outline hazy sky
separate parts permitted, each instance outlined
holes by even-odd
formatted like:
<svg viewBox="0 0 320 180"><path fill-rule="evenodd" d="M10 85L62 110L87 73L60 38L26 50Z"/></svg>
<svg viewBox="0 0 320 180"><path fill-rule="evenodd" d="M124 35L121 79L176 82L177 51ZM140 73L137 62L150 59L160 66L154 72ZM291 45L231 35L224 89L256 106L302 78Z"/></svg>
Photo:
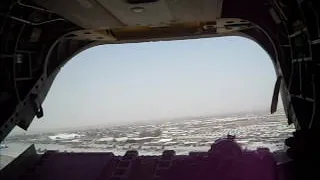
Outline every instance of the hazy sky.
<svg viewBox="0 0 320 180"><path fill-rule="evenodd" d="M119 124L136 121L157 120L164 118L187 116L217 114L242 111L265 110L269 109L275 81L275 74L271 60L265 51L253 41L239 37L225 37L219 38L165 42L157 42L134 44L108 45L100 46L89 49L73 58L61 71L57 77L43 105L45 116L41 119L35 119L29 129L50 129L98 125Z"/></svg>

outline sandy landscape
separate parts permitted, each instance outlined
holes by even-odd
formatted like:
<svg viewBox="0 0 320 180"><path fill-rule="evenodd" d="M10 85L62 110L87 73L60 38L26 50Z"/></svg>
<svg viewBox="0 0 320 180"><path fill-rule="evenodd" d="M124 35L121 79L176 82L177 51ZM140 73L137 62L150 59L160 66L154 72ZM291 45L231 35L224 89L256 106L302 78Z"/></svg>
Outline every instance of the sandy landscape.
<svg viewBox="0 0 320 180"><path fill-rule="evenodd" d="M11 157L15 157L31 144L35 144L37 149L38 153L43 153L47 150L56 150L72 152L101 151L113 152L115 154L123 155L125 151L135 149L139 151L139 154L160 155L163 150L170 149L175 150L177 154L187 154L191 151L207 151L212 143L216 140L229 134L236 135L238 141L244 148L253 149L260 147L267 147L272 151L282 150L285 148L283 143L285 138L289 137L294 128L287 125L285 114L281 111L272 115L265 113L257 113L237 114L221 116L191 117L183 119L177 119L154 123L145 123L117 126L105 128L98 128L79 130L67 131L56 133L54 132L29 135L17 135L8 137L4 142L7 147L0 150L1 157L0 161L4 163Z"/></svg>

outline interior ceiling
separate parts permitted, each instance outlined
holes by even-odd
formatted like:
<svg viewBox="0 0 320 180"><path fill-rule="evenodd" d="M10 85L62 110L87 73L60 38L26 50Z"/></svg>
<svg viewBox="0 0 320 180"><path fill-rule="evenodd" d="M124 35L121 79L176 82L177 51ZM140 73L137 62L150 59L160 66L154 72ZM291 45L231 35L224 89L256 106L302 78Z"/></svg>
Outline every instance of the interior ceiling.
<svg viewBox="0 0 320 180"><path fill-rule="evenodd" d="M198 22L203 22L214 21L220 17L222 6L222 0L204 0L200 1L194 0L160 0L153 2L132 4L125 0L54 0L56 1L48 0L32 0L37 4L57 13L70 21L86 29L98 29L115 28L139 26L144 26L159 27L169 25L173 23Z"/></svg>

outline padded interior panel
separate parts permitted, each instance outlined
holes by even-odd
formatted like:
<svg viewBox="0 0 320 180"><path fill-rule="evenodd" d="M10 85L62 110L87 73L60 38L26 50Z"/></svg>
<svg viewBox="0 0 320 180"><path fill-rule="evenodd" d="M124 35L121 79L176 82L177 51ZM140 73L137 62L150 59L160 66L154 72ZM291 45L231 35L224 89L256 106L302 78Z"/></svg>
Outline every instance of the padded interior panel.
<svg viewBox="0 0 320 180"><path fill-rule="evenodd" d="M116 28L126 26L155 26L157 27L166 26L173 23L193 22L200 21L214 21L221 16L220 15L222 6L222 0L204 0L200 1L192 0L159 0L155 2L138 4L132 4L128 3L124 0L32 0L37 4L57 13L72 22L82 27L89 29L97 29ZM135 12L132 8L138 8L142 9L141 12Z"/></svg>

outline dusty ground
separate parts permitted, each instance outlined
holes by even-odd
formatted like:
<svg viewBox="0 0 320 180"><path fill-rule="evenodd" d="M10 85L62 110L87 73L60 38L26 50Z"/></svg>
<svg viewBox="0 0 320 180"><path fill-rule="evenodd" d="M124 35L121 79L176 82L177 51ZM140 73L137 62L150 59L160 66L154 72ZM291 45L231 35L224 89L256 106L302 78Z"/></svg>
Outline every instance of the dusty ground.
<svg viewBox="0 0 320 180"><path fill-rule="evenodd" d="M2 169L4 167L13 160L13 157L4 155L0 155L0 169Z"/></svg>

